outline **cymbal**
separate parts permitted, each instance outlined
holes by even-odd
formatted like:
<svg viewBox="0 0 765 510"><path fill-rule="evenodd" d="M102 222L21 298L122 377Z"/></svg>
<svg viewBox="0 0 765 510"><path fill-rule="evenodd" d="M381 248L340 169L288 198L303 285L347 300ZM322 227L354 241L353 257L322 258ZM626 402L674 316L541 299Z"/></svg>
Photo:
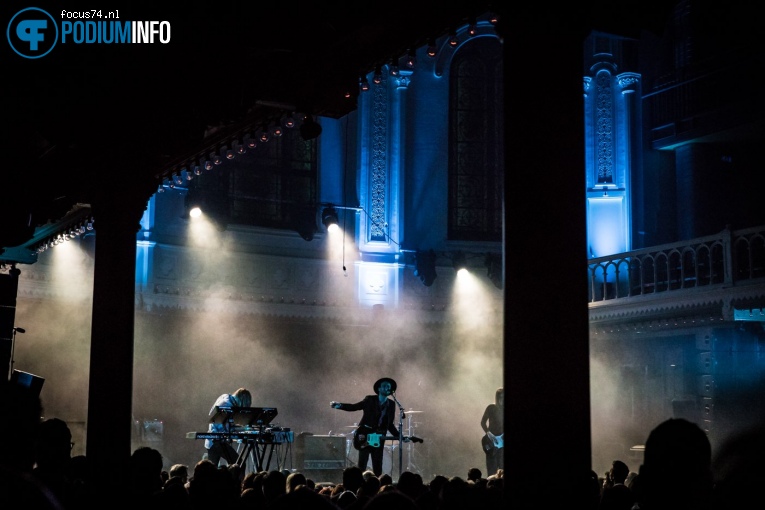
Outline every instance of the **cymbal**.
<svg viewBox="0 0 765 510"><path fill-rule="evenodd" d="M349 426L345 426L345 428L358 428L358 426L356 425L353 425Z"/></svg>
<svg viewBox="0 0 765 510"><path fill-rule="evenodd" d="M425 411L413 410L407 410L409 411L405 411L405 414L417 413L421 413Z"/></svg>

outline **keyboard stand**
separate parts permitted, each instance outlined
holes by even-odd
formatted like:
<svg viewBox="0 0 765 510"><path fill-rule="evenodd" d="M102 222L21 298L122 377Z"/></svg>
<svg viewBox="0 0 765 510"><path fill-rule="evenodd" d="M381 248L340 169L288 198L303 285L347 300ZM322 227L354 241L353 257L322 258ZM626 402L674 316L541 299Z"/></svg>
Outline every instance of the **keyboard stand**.
<svg viewBox="0 0 765 510"><path fill-rule="evenodd" d="M240 452L237 460L237 464L245 468L246 472L246 463L248 459L252 459L255 473L265 470L266 471L269 469L273 454L276 444L272 442L267 444L260 444L257 439L253 440L246 440L242 441L243 447ZM266 454L269 454L266 460Z"/></svg>

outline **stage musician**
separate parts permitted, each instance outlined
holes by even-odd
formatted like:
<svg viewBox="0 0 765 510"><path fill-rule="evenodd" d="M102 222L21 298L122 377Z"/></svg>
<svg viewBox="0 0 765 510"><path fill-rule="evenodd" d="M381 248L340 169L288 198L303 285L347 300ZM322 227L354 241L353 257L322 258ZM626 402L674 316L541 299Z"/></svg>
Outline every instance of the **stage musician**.
<svg viewBox="0 0 765 510"><path fill-rule="evenodd" d="M498 388L495 393L495 402L487 406L481 419L481 426L484 432L482 439L482 447L486 457L487 476L495 474L499 468L503 468L504 450L503 418L504 410L504 393L503 388Z"/></svg>
<svg viewBox="0 0 765 510"><path fill-rule="evenodd" d="M366 395L363 400L356 403L342 403L334 401L329 403L332 408L347 411L363 411L358 427L354 433L354 446L359 452L357 465L362 471L366 471L370 456L372 463L372 470L376 476L382 475L385 438L388 433L395 438L400 438L401 434L396 427L396 403L387 397L394 395L397 388L396 380L385 377L375 382L373 388L376 395Z"/></svg>
<svg viewBox="0 0 765 510"><path fill-rule="evenodd" d="M207 453L207 458L218 467L221 458L225 460L228 465L235 464L238 458L238 454L235 448L231 444L230 440L226 439L221 440L205 439L205 446ZM218 407L222 408L243 407L247 408L251 407L252 398L249 390L243 387L236 390L232 393L226 393L219 396L211 408L209 414L211 418L216 414ZM232 426L228 422L218 423L211 422L208 427L208 432L231 432L230 427Z"/></svg>

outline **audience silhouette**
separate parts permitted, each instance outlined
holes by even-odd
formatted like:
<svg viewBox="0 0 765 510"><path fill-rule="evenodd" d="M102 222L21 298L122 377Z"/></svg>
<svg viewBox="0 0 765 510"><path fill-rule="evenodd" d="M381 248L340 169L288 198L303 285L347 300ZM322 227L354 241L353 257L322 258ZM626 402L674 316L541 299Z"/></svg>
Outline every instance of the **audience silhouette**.
<svg viewBox="0 0 765 510"><path fill-rule="evenodd" d="M130 459L130 468L128 492L128 507L137 509L152 508L158 508L160 495L163 487L162 473L163 467L163 457L159 451L147 446L136 448Z"/></svg>
<svg viewBox="0 0 765 510"><path fill-rule="evenodd" d="M728 437L716 454L713 460L713 474L715 482L715 488L717 508L721 510L734 510L757 505L753 502L761 500L760 485L765 478L765 423L760 424L743 430Z"/></svg>
<svg viewBox="0 0 765 510"><path fill-rule="evenodd" d="M220 506L244 510L316 509L337 510L463 510L467 509L498 510L505 507L503 468L483 479L480 468L469 467L466 478L436 474L426 483L418 472L402 471L396 481L388 474L376 475L352 465L343 470L341 483L316 484L299 470L277 470L246 473L238 464L216 467L209 459L197 462L190 477L187 465L175 464L164 472L162 454L156 449L144 446L133 451L130 460L130 474L120 497L128 508L175 510L199 510ZM671 418L660 423L651 430L645 442L644 459L637 472L632 472L624 461L615 459L603 480L599 479L595 471L590 471L585 501L572 501L572 506L595 510L666 510L680 508L699 510L732 510L747 507L757 500L759 483L765 475L765 427L756 426L730 436L712 459L712 447L706 432L695 423L681 418ZM40 397L21 386L0 382L0 432L20 440L8 441L7 454L0 458L0 507L64 510L98 507L100 494L92 493L87 481L88 465L85 455L71 457L72 435L66 422L58 418L43 419Z"/></svg>
<svg viewBox="0 0 765 510"><path fill-rule="evenodd" d="M640 510L649 510L687 508L696 510L713 509L714 505L713 481L711 467L711 445L706 433L696 424L683 418L671 418L657 425L650 433L645 443L644 460L639 470L642 498L640 505Z"/></svg>
<svg viewBox="0 0 765 510"><path fill-rule="evenodd" d="M0 384L0 433L5 440L3 454L0 458L0 508L25 508L60 509L64 506L49 489L32 474L35 460L35 448L42 415L42 405L38 394L23 386L3 380Z"/></svg>
<svg viewBox="0 0 765 510"><path fill-rule="evenodd" d="M634 497L631 490L627 487L625 483L630 471L626 463L619 460L614 460L610 469L606 476L598 508L601 510L630 510L634 503Z"/></svg>
<svg viewBox="0 0 765 510"><path fill-rule="evenodd" d="M35 448L35 465L32 471L35 477L49 489L62 505L70 508L75 502L75 487L70 474L71 450L73 445L71 432L65 421L57 418L51 418L42 422L39 427L37 441Z"/></svg>

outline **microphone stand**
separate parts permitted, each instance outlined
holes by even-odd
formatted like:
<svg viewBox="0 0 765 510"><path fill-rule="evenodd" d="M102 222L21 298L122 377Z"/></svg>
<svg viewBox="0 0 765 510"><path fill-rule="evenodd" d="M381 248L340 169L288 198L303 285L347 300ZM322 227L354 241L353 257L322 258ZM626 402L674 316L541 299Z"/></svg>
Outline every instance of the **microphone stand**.
<svg viewBox="0 0 765 510"><path fill-rule="evenodd" d="M403 467L403 422L405 414L404 406L398 401L395 395L395 392L391 392L393 399L398 406L400 411L399 416L399 476L400 479Z"/></svg>

